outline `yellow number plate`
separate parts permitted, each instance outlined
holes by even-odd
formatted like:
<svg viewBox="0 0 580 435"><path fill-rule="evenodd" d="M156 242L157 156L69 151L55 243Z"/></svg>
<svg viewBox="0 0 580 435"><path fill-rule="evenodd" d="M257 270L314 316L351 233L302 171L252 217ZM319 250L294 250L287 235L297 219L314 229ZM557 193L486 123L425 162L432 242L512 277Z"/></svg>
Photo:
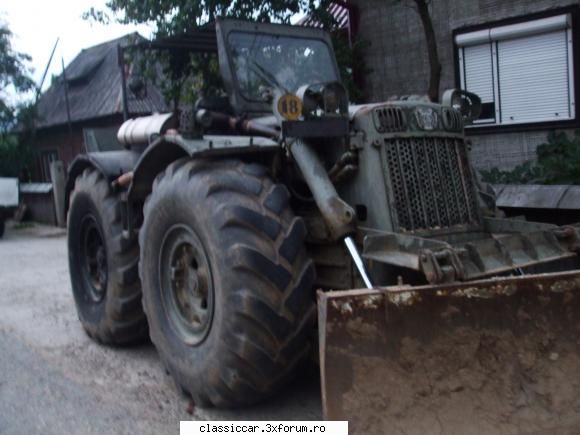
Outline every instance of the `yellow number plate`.
<svg viewBox="0 0 580 435"><path fill-rule="evenodd" d="M277 107L279 112L281 116L287 120L298 120L302 113L303 104L299 97L293 95L287 94L280 97L278 101Z"/></svg>

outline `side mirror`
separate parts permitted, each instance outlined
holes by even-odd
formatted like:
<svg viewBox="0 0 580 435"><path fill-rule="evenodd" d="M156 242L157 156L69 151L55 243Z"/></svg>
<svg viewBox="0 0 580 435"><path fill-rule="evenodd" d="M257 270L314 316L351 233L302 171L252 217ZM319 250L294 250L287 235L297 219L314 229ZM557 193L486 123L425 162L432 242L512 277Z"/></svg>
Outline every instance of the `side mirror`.
<svg viewBox="0 0 580 435"><path fill-rule="evenodd" d="M471 123L481 115L482 105L480 97L473 93L467 91L455 89L451 89L444 92L442 99L442 104L452 108L460 112L466 124Z"/></svg>

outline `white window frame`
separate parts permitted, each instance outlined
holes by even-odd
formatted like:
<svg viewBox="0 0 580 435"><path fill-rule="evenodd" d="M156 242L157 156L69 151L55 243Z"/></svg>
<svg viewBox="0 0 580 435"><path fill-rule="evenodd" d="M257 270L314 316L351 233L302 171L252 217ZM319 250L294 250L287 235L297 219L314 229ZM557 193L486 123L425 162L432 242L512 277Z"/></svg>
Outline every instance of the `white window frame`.
<svg viewBox="0 0 580 435"><path fill-rule="evenodd" d="M455 36L455 42L458 52L460 87L465 90L465 68L464 49L468 47L488 44L491 52L492 74L495 114L495 118L482 119L475 121L471 127L494 126L568 121L576 119L575 100L574 65L572 35L571 14L564 14L541 19L533 20L511 25L493 27L473 32L460 33ZM498 61L498 42L528 37L558 31L566 31L568 74L568 117L549 117L536 120L513 121L502 119L500 75Z"/></svg>

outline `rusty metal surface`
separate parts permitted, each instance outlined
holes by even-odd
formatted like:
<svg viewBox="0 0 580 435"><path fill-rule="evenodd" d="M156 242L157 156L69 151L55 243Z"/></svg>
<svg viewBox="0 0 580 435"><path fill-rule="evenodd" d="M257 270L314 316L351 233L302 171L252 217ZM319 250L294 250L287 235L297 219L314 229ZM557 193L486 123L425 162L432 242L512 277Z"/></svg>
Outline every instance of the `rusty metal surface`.
<svg viewBox="0 0 580 435"><path fill-rule="evenodd" d="M573 227L558 227L554 225L533 223L522 221L502 219L484 219L485 229L502 231L502 234L482 233L480 238L451 244L437 239L417 237L416 235L381 232L369 233L364 239L363 258L421 272L429 283L435 283L471 280L489 276L493 276L509 271L576 256L579 238L577 228Z"/></svg>
<svg viewBox="0 0 580 435"><path fill-rule="evenodd" d="M324 417L330 420L348 420L350 434L490 434L545 433L551 429L580 427L580 379L575 375L580 368L580 270L518 277L509 277L448 285L409 287L399 286L368 290L350 290L318 294L321 380Z"/></svg>

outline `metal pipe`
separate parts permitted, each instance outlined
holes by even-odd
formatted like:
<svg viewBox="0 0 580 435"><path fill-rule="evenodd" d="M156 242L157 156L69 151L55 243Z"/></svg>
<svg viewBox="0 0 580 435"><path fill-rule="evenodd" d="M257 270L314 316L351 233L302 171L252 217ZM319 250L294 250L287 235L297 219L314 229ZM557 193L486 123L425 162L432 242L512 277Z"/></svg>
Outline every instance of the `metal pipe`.
<svg viewBox="0 0 580 435"><path fill-rule="evenodd" d="M373 286L367 272L362 258L359 253L354 241L351 236L344 237L344 242L358 270L367 288L372 290Z"/></svg>
<svg viewBox="0 0 580 435"><path fill-rule="evenodd" d="M296 140L290 146L290 151L303 176L306 183L311 191L318 208L323 217L333 239L338 240L355 232L355 212L353 208L340 198L334 186L331 181L325 168L313 147L304 141L300 140Z"/></svg>
<svg viewBox="0 0 580 435"><path fill-rule="evenodd" d="M262 124L252 119L245 119L238 117L232 117L227 114L203 109L199 109L196 114L196 119L200 118L205 123L204 127L210 127L214 126L219 127L227 127L245 133L256 134L262 136L270 137L274 139L278 138L280 132L276 129L267 125Z"/></svg>
<svg viewBox="0 0 580 435"><path fill-rule="evenodd" d="M121 89L123 109L123 120L126 121L129 119L129 112L127 91L126 84L125 67L125 63L123 47L118 43L117 48L118 64L120 69L121 77Z"/></svg>
<svg viewBox="0 0 580 435"><path fill-rule="evenodd" d="M42 87L46 78L48 71L60 38L58 37L57 37L46 66L39 84L36 91L35 102L38 102L38 100L42 91Z"/></svg>
<svg viewBox="0 0 580 435"><path fill-rule="evenodd" d="M72 134L72 123L70 110L68 90L68 84L66 76L65 66L64 62L64 58L61 58L62 72L63 81L65 98L65 104L67 116L67 121L69 130L69 134L73 135Z"/></svg>
<svg viewBox="0 0 580 435"><path fill-rule="evenodd" d="M253 120L246 120L242 122L242 126L243 130L249 133L253 133L271 137L275 139L279 136L280 132L274 128L261 124Z"/></svg>

